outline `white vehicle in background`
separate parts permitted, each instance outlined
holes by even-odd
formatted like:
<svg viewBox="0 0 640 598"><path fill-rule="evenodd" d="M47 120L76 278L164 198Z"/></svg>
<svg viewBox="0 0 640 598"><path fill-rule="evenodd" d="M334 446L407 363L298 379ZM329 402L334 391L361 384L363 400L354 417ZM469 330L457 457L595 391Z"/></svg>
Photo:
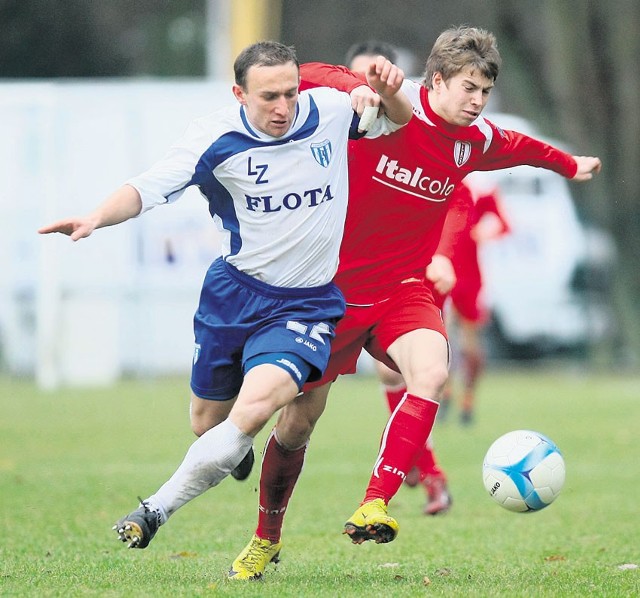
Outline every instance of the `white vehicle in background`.
<svg viewBox="0 0 640 598"><path fill-rule="evenodd" d="M479 251L483 280L484 300L491 313L491 323L487 331L490 353L512 357L537 357L555 352L580 350L607 334L611 327L611 316L602 292L608 283L607 273L614 257L613 243L601 232L585 228L579 219L571 196L570 185L566 179L546 169L524 166L511 169L471 174L466 180L477 190L498 188L503 211L512 231L497 239L482 243ZM542 137L529 122L513 115L489 114L487 118L502 128L516 130L538 138ZM562 147L557 141L550 143Z"/></svg>

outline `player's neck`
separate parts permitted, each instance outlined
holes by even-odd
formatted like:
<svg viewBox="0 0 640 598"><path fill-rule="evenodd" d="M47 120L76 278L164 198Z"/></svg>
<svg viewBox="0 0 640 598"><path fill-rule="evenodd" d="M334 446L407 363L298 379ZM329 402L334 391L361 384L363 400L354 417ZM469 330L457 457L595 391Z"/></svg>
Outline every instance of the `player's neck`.
<svg viewBox="0 0 640 598"><path fill-rule="evenodd" d="M449 121L445 111L440 104L438 96L432 89L425 88L425 92L426 108L431 117L435 117L436 123L450 130L451 128L458 129L459 126Z"/></svg>

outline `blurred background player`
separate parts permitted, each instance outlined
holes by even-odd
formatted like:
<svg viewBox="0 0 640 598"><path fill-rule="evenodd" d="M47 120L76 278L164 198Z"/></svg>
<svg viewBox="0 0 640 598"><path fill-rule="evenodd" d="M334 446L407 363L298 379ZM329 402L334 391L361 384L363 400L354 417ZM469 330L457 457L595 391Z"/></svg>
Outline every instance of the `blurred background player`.
<svg viewBox="0 0 640 598"><path fill-rule="evenodd" d="M377 40L369 40L367 41L359 42L352 45L348 50L345 56L345 64L352 72L359 73L365 73L372 61L378 56L383 56L394 64L397 64L398 58L398 52L394 46L386 42Z"/></svg>
<svg viewBox="0 0 640 598"><path fill-rule="evenodd" d="M431 516L448 511L452 503L446 475L437 462L433 447L432 437L430 435L423 450L418 456L415 464L408 473L403 483L410 487L423 486L428 499L423 512ZM351 45L345 57L345 64L353 72L364 73L375 56L381 55L396 64L398 60L398 53L394 46L384 41L370 40ZM426 278L436 286L440 300L443 299L451 290L456 281L456 274L450 258L439 252L433 256L431 264L427 267ZM374 359L374 368L383 388L383 392L390 412L394 411L407 390L402 375L379 361ZM447 223L442 234L447 234ZM464 188L461 193L468 193L468 189Z"/></svg>
<svg viewBox="0 0 640 598"><path fill-rule="evenodd" d="M488 319L488 312L482 301L482 275L478 252L480 243L501 237L509 232L509 225L499 205L499 191L495 188L487 192L472 192L473 200L466 226L457 240L455 250L452 257L456 278L456 282L445 305L445 321L450 334L456 333L457 345L453 345L453 373L458 372L462 387L461 392L460 421L464 426L472 423L478 381L484 369L485 363L485 354L482 335L482 330ZM447 417L454 393L451 374L442 395L439 413L439 418L443 420Z"/></svg>

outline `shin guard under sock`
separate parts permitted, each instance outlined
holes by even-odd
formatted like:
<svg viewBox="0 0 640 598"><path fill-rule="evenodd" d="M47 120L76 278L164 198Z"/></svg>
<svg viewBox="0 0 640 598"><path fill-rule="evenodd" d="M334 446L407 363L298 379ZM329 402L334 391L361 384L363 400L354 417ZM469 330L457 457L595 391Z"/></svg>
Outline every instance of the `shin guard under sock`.
<svg viewBox="0 0 640 598"><path fill-rule="evenodd" d="M260 483L259 512L256 533L260 538L276 542L280 539L285 512L296 483L303 467L307 444L295 450L289 450L281 446L277 439L274 429L267 441L263 456Z"/></svg>
<svg viewBox="0 0 640 598"><path fill-rule="evenodd" d="M422 450L431 432L438 408L438 402L406 393L398 406L389 419L381 440L380 451L364 497L364 503L379 497L387 503L395 495L411 467L414 463L418 452Z"/></svg>

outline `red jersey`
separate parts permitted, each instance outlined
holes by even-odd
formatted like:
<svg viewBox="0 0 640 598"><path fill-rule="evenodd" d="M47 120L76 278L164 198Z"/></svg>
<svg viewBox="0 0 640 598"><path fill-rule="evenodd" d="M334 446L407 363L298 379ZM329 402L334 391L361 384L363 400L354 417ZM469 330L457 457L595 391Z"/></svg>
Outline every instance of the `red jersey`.
<svg viewBox="0 0 640 598"><path fill-rule="evenodd" d="M363 305L379 302L389 297L397 286L407 279L423 278L425 269L438 247L447 212L452 209L466 209L457 206L458 199L454 190L464 177L475 170L492 170L524 165L544 167L570 178L576 174L577 166L572 156L545 143L514 131L504 131L482 116L467 127L449 124L430 109L427 88L407 79L402 88L413 107L413 117L407 125L393 134L374 139L364 139L351 143L349 153L350 191L347 215L338 271L334 280L342 290L348 303ZM349 92L363 81L344 68L310 62L300 68L305 86L327 85Z"/></svg>

